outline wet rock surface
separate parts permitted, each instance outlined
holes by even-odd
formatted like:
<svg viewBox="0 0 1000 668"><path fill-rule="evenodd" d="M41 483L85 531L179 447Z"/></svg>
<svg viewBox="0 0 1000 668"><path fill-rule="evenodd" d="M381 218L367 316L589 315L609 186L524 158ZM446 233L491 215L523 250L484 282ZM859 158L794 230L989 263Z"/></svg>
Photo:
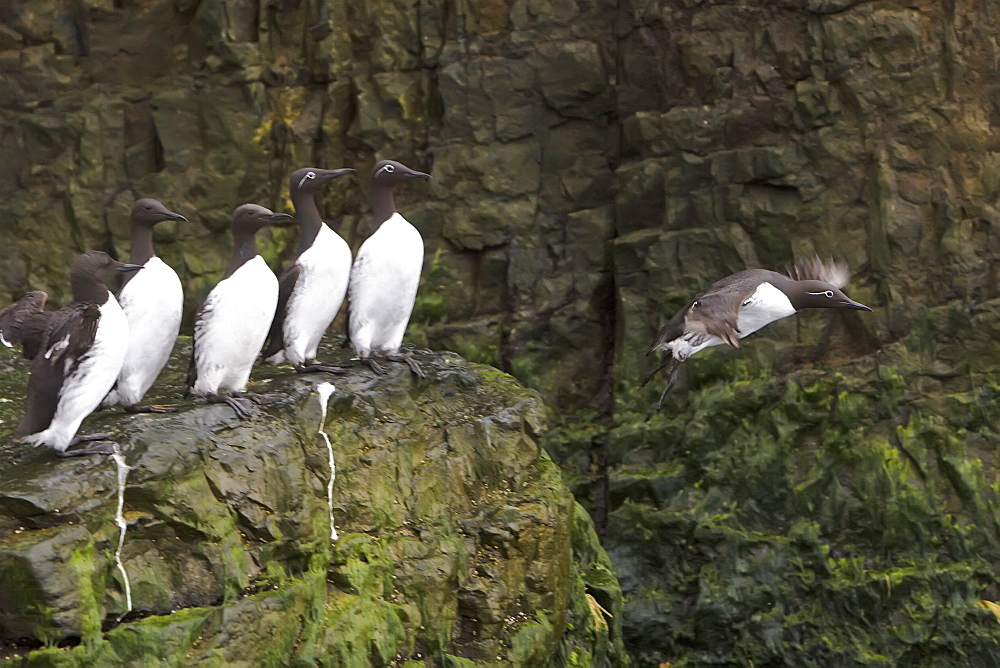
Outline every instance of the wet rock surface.
<svg viewBox="0 0 1000 668"><path fill-rule="evenodd" d="M621 654L620 591L588 518L560 482L558 470L539 447L545 413L537 395L495 369L467 363L454 354L416 353L429 379L416 381L402 364L378 379L359 367L342 376L296 376L288 367L255 384L253 390L287 393L288 397L240 422L229 407L186 400L170 415L130 415L109 411L87 420L89 429L112 429L129 466L123 514L128 528L121 556L131 589L132 611L126 608L125 583L115 566L117 478L113 461L105 456L58 461L48 449L5 443L0 450L0 578L0 655L11 665L53 661L65 665L137 663L183 656L194 663L303 661L333 666L381 664L432 657L531 665L572 661L607 664ZM327 450L319 435L321 412L317 383L335 383L324 428L332 443L336 465L332 510L339 538L331 542L327 488L330 472ZM177 400L185 350L176 351L167 380L156 387L163 399ZM5 361L5 374L24 375L23 363ZM13 427L4 414L4 441Z"/></svg>

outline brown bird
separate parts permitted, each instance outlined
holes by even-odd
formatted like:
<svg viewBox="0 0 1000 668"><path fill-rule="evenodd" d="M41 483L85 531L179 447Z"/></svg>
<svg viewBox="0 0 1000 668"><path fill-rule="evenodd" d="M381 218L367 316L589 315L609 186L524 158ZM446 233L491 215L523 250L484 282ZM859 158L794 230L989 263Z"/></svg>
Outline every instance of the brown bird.
<svg viewBox="0 0 1000 668"><path fill-rule="evenodd" d="M748 269L723 278L698 295L662 328L647 355L659 350L669 352L663 362L642 380L643 387L661 370L669 366L668 381L659 398L657 410L661 409L666 395L674 385L680 364L704 348L725 344L738 348L740 340L771 323L807 308L827 308L872 311L872 309L849 298L840 290L848 283L849 273L846 264L832 261L824 262L817 256L810 260L799 261L783 273L760 269Z"/></svg>
<svg viewBox="0 0 1000 668"><path fill-rule="evenodd" d="M76 435L81 423L101 402L114 384L123 364L129 339L129 329L126 316L105 284L118 272L129 272L142 269L142 265L124 264L99 251L92 251L77 258L71 270L71 282L74 301L58 311L43 311L47 294L38 290L0 311L0 342L8 346L21 344L25 358L32 359L24 417L13 434L17 440L51 446L59 456L94 454L110 454L113 450L109 443L94 444L73 450L67 449L82 442L106 439L110 434Z"/></svg>

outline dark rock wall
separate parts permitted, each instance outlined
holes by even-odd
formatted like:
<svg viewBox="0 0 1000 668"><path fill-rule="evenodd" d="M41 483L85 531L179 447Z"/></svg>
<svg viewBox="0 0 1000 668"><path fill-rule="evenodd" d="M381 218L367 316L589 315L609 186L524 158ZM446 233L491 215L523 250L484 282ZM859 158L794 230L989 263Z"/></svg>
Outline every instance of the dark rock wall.
<svg viewBox="0 0 1000 668"><path fill-rule="evenodd" d="M127 253L126 209L137 194L159 197L194 221L158 232L160 252L184 274L192 309L226 264L228 213L246 199L288 210L286 176L299 164L355 165L362 175L330 186L324 208L356 245L367 232L366 170L377 157L393 156L431 171L436 179L403 192L399 206L423 230L429 253L412 338L500 364L544 392L549 403L562 411L595 403L606 413L610 373L630 386L655 327L693 291L728 271L748 265L778 266L812 251L841 255L858 271L851 293L880 307L876 316L838 321L835 340L857 353L902 335L918 307L954 298L994 297L992 270L995 168L992 151L997 74L992 4L807 2L753 3L469 2L249 3L208 0L201 2L12 2L4 6L0 50L0 227L0 290L10 298L39 287L65 300L65 268L75 252L94 247ZM275 267L287 254L295 232L276 232L264 243Z"/></svg>
<svg viewBox="0 0 1000 668"><path fill-rule="evenodd" d="M127 252L125 213L136 195L157 196L194 222L159 232L161 254L183 272L192 309L226 264L228 212L246 199L288 211L286 174L302 164L357 167L363 178L331 185L324 206L356 246L368 231L364 174L376 158L396 157L435 176L401 194L399 206L427 239L424 282L408 338L500 366L540 391L557 417L546 441L599 519L630 598L625 629L642 661L797 662L827 642L832 660L901 659L904 646L952 660L998 642L973 604L1000 565L978 551L996 542L992 500L992 379L1000 360L993 352L1000 164L996 148L1000 8L988 0L895 2L886 0L691 1L243 2L166 2L10 2L0 9L0 290L12 297L38 287L65 299L65 267L78 250L95 247ZM634 387L651 362L642 356L658 326L698 288L745 265L775 267L812 252L845 258L856 272L848 293L877 310L874 314L805 314L765 329L739 351L709 350L690 361L664 417L646 421L657 390ZM734 585L758 555L755 540L830 556L823 569L801 567L803 553L781 549L769 576L784 584L818 577L824 586L750 595ZM891 524L878 505L913 509L912 489L939 500L905 518L913 541L853 540ZM895 599L872 573L902 578L910 567L937 584ZM944 613L959 634L913 640L912 619ZM277 231L263 243L268 260L278 267L295 235ZM872 590L843 604L852 558ZM969 582L954 608L922 608L958 582ZM861 612L847 636L834 631L841 606ZM932 444L914 455L901 435L911 428ZM954 530L976 536L959 552L943 550ZM895 629L892 637L864 635L878 624ZM884 469L869 453L902 462ZM769 627L745 623L766 613ZM828 447L852 454L830 459ZM653 560L665 544L677 549Z"/></svg>
<svg viewBox="0 0 1000 668"><path fill-rule="evenodd" d="M356 245L367 232L367 172L376 158L391 156L432 172L435 180L404 192L398 205L427 238L428 261L412 337L436 347L448 347L506 367L545 391L555 405L571 406L590 401L601 386L610 348L608 311L613 309L607 243L613 236L612 170L620 129L615 123L615 6L608 3L337 3L247 3L210 0L199 3L22 3L4 9L3 58L0 219L5 237L0 291L11 297L37 287L65 299L65 267L74 253L91 246L127 253L127 208L138 194L158 197L194 222L158 232L160 254L183 272L191 311L226 265L228 216L236 204L249 200L287 210L287 173L304 164L357 166L362 177L330 187L324 207ZM277 266L295 236L278 232L265 243L267 257Z"/></svg>

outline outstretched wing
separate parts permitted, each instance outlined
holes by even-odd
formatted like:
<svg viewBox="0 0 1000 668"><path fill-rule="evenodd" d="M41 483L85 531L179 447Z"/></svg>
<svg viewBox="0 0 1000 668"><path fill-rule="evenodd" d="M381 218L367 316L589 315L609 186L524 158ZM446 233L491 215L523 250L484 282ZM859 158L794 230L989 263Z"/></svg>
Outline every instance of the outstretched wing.
<svg viewBox="0 0 1000 668"><path fill-rule="evenodd" d="M717 292L707 291L694 299L690 304L679 311L672 318L660 331L647 355L658 349L665 349L665 345L681 336L686 332L718 337L730 345L739 348L739 331L737 326L739 310L746 296L743 292Z"/></svg>
<svg viewBox="0 0 1000 668"><path fill-rule="evenodd" d="M718 337L733 347L739 347L739 333L738 324L739 310L745 298L743 293L730 293L705 294L693 304L687 315L685 322L687 330Z"/></svg>
<svg viewBox="0 0 1000 668"><path fill-rule="evenodd" d="M44 308L48 295L42 291L32 291L18 301L0 310L0 343L10 347L16 345L22 346L24 358L33 359L45 344L45 334L55 318L55 312L45 312Z"/></svg>
<svg viewBox="0 0 1000 668"><path fill-rule="evenodd" d="M285 269L279 277L279 290L277 308L269 330L263 351L261 355L264 359L268 358L277 353L284 348L283 331L283 325L289 299L302 272L302 267L296 262Z"/></svg>
<svg viewBox="0 0 1000 668"><path fill-rule="evenodd" d="M685 319L693 304L688 304L674 315L667 324L662 327L658 333L650 349L647 353L647 356L657 350L662 350L666 344L682 335L685 329Z"/></svg>

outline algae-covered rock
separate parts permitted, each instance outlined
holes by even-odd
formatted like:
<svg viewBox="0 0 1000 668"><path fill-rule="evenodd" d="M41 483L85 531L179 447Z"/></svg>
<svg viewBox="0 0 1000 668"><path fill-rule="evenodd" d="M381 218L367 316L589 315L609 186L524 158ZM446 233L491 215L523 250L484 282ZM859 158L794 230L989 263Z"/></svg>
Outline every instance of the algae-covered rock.
<svg viewBox="0 0 1000 668"><path fill-rule="evenodd" d="M623 660L620 629L622 602L610 566L588 520L559 481L558 470L539 447L545 411L536 394L506 375L446 354L417 354L429 378L417 382L401 364L379 378L360 368L338 377L302 377L280 369L255 387L289 395L241 423L227 406L190 401L170 415L97 414L88 426L114 431L128 467L123 513L127 528L121 554L126 580L114 562L120 532L115 520L118 490L116 466L109 456L58 460L48 449L6 443L0 450L4 465L0 474L0 631L5 663L58 661L62 665L106 665L186 658L197 665L239 661L258 665L299 661L331 666L384 664L449 656L514 665L562 665L569 655L580 665L610 665ZM154 393L177 400L185 343ZM4 361L11 391L23 386L24 363ZM325 380L336 383L324 420L317 385ZM320 431L329 435L336 474L329 506L330 456ZM0 437L8 440L17 410L5 412ZM16 393L3 406L21 402Z"/></svg>
<svg viewBox="0 0 1000 668"><path fill-rule="evenodd" d="M650 392L641 400L632 389L620 393L620 419L610 433L610 533L617 537L609 550L626 595L625 638L640 666L669 661L683 666L710 663L768 664L989 665L1000 650L1000 625L981 600L996 601L1000 512L996 499L997 434L993 416L1000 405L995 376L995 300L970 311L958 304L926 312L905 339L857 362L784 374L744 359L751 349L768 341L747 339L742 351L713 350L701 353L686 363L687 388L669 397L662 414L649 416Z"/></svg>

